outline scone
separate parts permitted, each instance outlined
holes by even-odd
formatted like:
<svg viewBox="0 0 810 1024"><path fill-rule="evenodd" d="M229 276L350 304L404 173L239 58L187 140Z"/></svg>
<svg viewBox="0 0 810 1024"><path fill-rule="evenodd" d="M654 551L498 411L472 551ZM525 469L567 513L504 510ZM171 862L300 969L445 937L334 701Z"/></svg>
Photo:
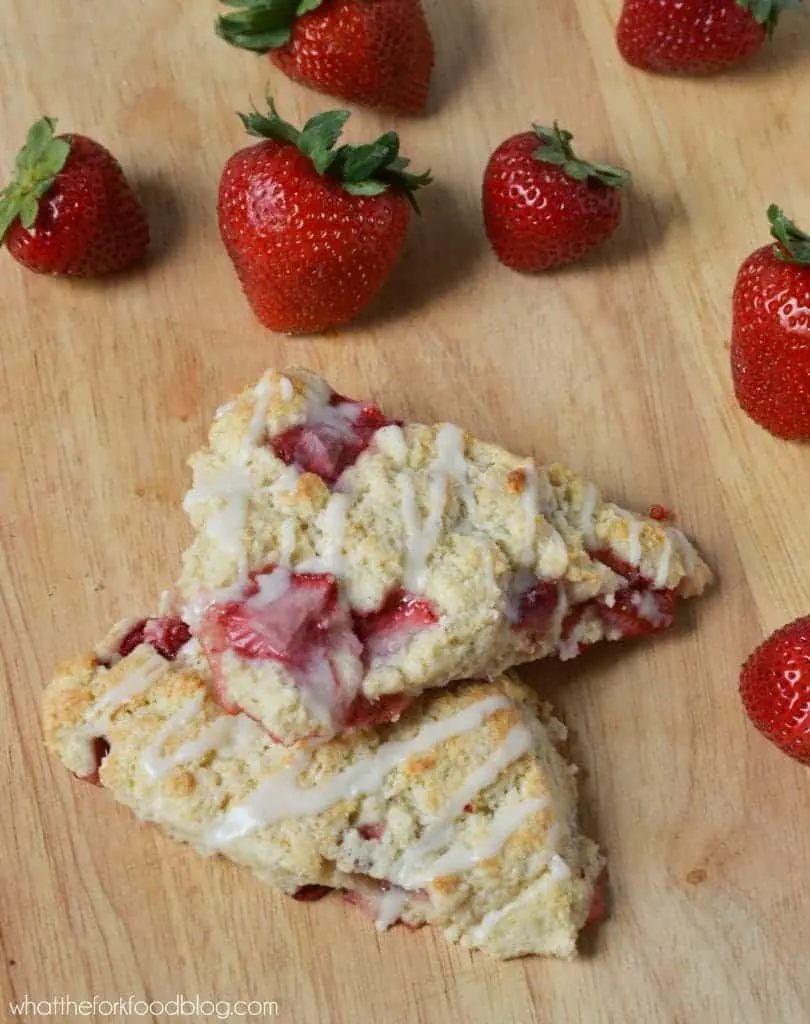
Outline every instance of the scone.
<svg viewBox="0 0 810 1024"><path fill-rule="evenodd" d="M677 598L699 594L711 579L709 570L682 532L603 501L596 489L557 464L543 468L446 424L432 426L392 423L375 406L342 398L325 381L303 370L285 374L268 371L258 383L218 411L206 448L192 457L193 486L183 503L197 534L184 557L176 610L190 624L209 658L218 698L226 710L247 712L284 745L313 736L330 737L348 728L396 718L420 692L458 679L498 674L509 667L555 653L567 659L597 641L659 632L671 626Z"/></svg>
<svg viewBox="0 0 810 1024"><path fill-rule="evenodd" d="M449 938L501 958L535 953L569 958L575 954L578 933L601 900L599 882L604 864L595 844L578 831L575 768L559 753L567 731L523 684L503 676L488 682L465 682L423 694L395 723L357 730L308 749L280 747L247 715L227 715L211 696L206 663L185 625L175 618L120 624L92 654L61 667L44 695L44 725L47 744L74 774L99 783L142 818L207 854L220 853L253 869L262 880L300 899L313 899L334 887L372 911L381 930L399 919L414 927L428 922L441 928Z"/></svg>

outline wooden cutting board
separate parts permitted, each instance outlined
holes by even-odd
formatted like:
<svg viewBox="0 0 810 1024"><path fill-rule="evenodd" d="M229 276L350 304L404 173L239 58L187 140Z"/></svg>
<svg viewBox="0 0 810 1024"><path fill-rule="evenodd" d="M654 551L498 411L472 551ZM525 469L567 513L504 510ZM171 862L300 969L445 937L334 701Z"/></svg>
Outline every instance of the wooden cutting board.
<svg viewBox="0 0 810 1024"><path fill-rule="evenodd" d="M214 198L223 161L246 140L234 111L261 99L268 81L283 112L297 120L336 104L285 81L266 60L227 48L212 32L215 4L44 2L0 5L0 161L8 167L28 125L43 112L102 140L119 156L149 208L155 240L149 265L116 279L85 283L38 278L0 256L0 653L5 790L0 835L0 1020L10 999L138 997L276 1001L279 1021L319 1022L587 1022L800 1024L810 1019L809 918L805 891L810 850L810 774L762 741L745 722L735 690L739 663L769 630L810 608L808 448L776 441L741 416L731 396L728 364L729 294L740 259L768 238L764 209L775 200L808 224L810 22L788 16L771 48L744 68L706 82L647 77L622 63L612 38L619 0L427 1L439 56L428 113L408 120L358 111L348 129L357 140L394 125L415 165L435 172L400 267L379 301L355 327L333 336L290 340L261 329L246 306L218 238ZM271 365L305 365L326 372L344 394L375 397L394 416L450 420L544 460L561 456L632 507L660 502L673 509L718 571L719 584L667 639L602 649L565 666L543 665L526 673L554 699L571 726L584 772L583 816L610 856L612 915L578 962L495 962L448 945L436 934L395 929L384 935L336 898L305 906L280 897L225 861L202 859L116 808L104 793L76 783L41 747L37 701L57 659L86 650L117 617L147 610L174 575L189 532L179 505L189 479L185 463L218 403ZM565 271L536 278L516 276L497 264L480 229L479 185L486 156L505 135L557 118L574 132L584 154L628 165L635 174L621 231L599 255Z"/></svg>

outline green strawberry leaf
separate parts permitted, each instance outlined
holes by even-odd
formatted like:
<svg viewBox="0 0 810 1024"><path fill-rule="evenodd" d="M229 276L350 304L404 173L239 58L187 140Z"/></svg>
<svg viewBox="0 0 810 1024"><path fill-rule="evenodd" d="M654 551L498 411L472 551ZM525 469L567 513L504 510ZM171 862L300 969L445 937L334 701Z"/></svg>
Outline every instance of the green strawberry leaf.
<svg viewBox="0 0 810 1024"><path fill-rule="evenodd" d="M55 176L64 168L70 153L70 143L67 139L54 137L56 121L44 116L29 129L25 144L16 156L14 177L9 185L0 192L0 244L4 240L9 228L19 218L26 230L34 226L38 212L38 202L52 187Z"/></svg>
<svg viewBox="0 0 810 1024"><path fill-rule="evenodd" d="M777 205L773 204L768 209L767 214L771 227L771 234L778 244L773 246L773 255L778 259L784 262L800 265L810 265L810 236L801 230L789 219Z"/></svg>
<svg viewBox="0 0 810 1024"><path fill-rule="evenodd" d="M568 177L576 181L596 180L609 187L619 188L627 185L631 177L630 172L625 169L607 164L586 162L576 156L571 145L573 134L559 127L555 120L553 127L532 126L542 144L531 154L535 159L561 167Z"/></svg>
<svg viewBox="0 0 810 1024"><path fill-rule="evenodd" d="M255 109L251 114L239 114L246 129L251 135L294 146L310 160L319 175L328 175L338 180L348 194L359 196L372 196L381 194L390 188L403 193L416 211L418 211L414 193L431 182L430 172L415 174L405 171L410 162L399 154L400 141L397 133L389 130L372 143L361 145L338 144L344 126L350 115L346 110L327 111L312 117L301 131L281 118L272 99L267 96L268 114L261 114Z"/></svg>
<svg viewBox="0 0 810 1024"><path fill-rule="evenodd" d="M769 37L776 27L783 10L799 8L803 0L737 0L738 5L751 14L757 24L764 25Z"/></svg>
<svg viewBox="0 0 810 1024"><path fill-rule="evenodd" d="M232 45L260 53L284 46L289 41L296 18L319 7L324 0L220 0L227 6L235 9L233 13L222 15L218 18L215 26L217 35Z"/></svg>

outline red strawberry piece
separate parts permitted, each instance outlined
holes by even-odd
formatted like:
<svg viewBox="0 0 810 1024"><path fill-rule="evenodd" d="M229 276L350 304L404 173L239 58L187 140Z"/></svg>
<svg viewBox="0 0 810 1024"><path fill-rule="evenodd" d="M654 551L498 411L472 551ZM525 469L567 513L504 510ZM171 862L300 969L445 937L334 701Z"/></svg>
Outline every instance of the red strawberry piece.
<svg viewBox="0 0 810 1024"><path fill-rule="evenodd" d="M733 299L731 363L735 394L742 409L757 423L775 436L788 440L810 440L810 236L801 231L775 206L770 206L768 216L776 244L761 247L746 259L737 276Z"/></svg>
<svg viewBox="0 0 810 1024"><path fill-rule="evenodd" d="M415 697L411 695L399 694L390 694L373 700L363 695L358 696L351 705L348 710L343 724L345 729L361 728L384 724L388 722L397 721L409 708L413 704Z"/></svg>
<svg viewBox="0 0 810 1024"><path fill-rule="evenodd" d="M30 128L25 146L18 154L14 181L0 193L0 238L17 261L35 272L64 276L92 277L123 269L142 257L148 248L149 232L143 207L127 181L119 163L107 149L91 139L77 134L54 136L55 120L43 117Z"/></svg>
<svg viewBox="0 0 810 1024"><path fill-rule="evenodd" d="M603 869L595 883L592 901L588 916L586 920L586 925L597 924L602 922L607 916L608 907L607 900L607 869Z"/></svg>
<svg viewBox="0 0 810 1024"><path fill-rule="evenodd" d="M89 783L96 786L101 786L99 772L101 764L108 754L111 748L109 742L103 737L96 737L91 740L91 753L95 766L93 770L88 774L83 776L74 776L82 781Z"/></svg>
<svg viewBox="0 0 810 1024"><path fill-rule="evenodd" d="M341 326L357 317L380 291L399 259L410 219L414 191L430 182L429 174L413 175L406 170L408 162L399 156L399 136L389 131L371 145L335 147L349 112L333 111L312 117L301 131L281 119L270 101L268 117L256 113L241 116L248 131L263 140L234 154L225 165L219 188L218 215L221 236L254 313L266 327L283 332L313 332Z"/></svg>
<svg viewBox="0 0 810 1024"><path fill-rule="evenodd" d="M810 765L810 615L796 620L776 631L754 651L742 668L740 679L740 693L746 712L756 728L782 751L803 764Z"/></svg>
<svg viewBox="0 0 810 1024"><path fill-rule="evenodd" d="M582 161L572 152L572 133L560 129L555 121L553 128L534 126L534 130L510 137L495 150L487 165L483 179L482 202L486 232L498 259L513 270L527 272L541 271L577 260L608 239L618 226L622 211L621 188L630 180L629 172L613 166Z"/></svg>
<svg viewBox="0 0 810 1024"><path fill-rule="evenodd" d="M178 652L191 638L191 633L187 624L178 617L162 617L139 620L123 638L119 645L119 653L122 658L127 656L140 645L144 643L150 643L160 655L170 661L174 660Z"/></svg>
<svg viewBox="0 0 810 1024"><path fill-rule="evenodd" d="M622 558L611 548L601 548L590 552L591 557L605 565L618 575L624 577L629 583L642 585L649 583L638 569Z"/></svg>
<svg viewBox="0 0 810 1024"><path fill-rule="evenodd" d="M364 645L367 663L376 658L390 657L404 647L416 634L439 621L428 601L416 597L405 590L398 590L390 594L380 609L368 614L354 614L355 633Z"/></svg>
<svg viewBox="0 0 810 1024"><path fill-rule="evenodd" d="M302 574L291 576L288 589L265 606L249 599L259 594L259 587L255 584L245 592L245 600L212 605L204 615L203 636L215 625L221 636L222 645L249 659L274 659L290 664L304 665L308 659L312 644L317 642L317 634L325 630L337 602L338 592L336 580L332 575Z"/></svg>
<svg viewBox="0 0 810 1024"><path fill-rule="evenodd" d="M312 884L298 887L292 895L293 899L303 902L312 902L317 901L325 897L332 891L332 887L324 885Z"/></svg>
<svg viewBox="0 0 810 1024"><path fill-rule="evenodd" d="M357 825L357 830L361 837L367 840L373 841L377 841L381 839L385 831L385 823L381 822L365 824Z"/></svg>
<svg viewBox="0 0 810 1024"><path fill-rule="evenodd" d="M527 571L521 571L515 575L507 595L507 614L515 629L523 629L541 636L546 630L550 620L559 605L559 593L557 583L539 580L534 574Z"/></svg>
<svg viewBox="0 0 810 1024"><path fill-rule="evenodd" d="M627 638L664 632L673 626L676 601L676 596L673 591L631 587L616 592L611 605L605 597L598 599L597 604L601 618L608 628L616 631L622 638Z"/></svg>
<svg viewBox="0 0 810 1024"><path fill-rule="evenodd" d="M648 514L649 518L661 522L673 521L675 517L673 513L667 508L659 504L654 504L649 507Z"/></svg>
<svg viewBox="0 0 810 1024"><path fill-rule="evenodd" d="M416 112L425 105L434 58L433 44L420 0L298 0L244 0L243 8L218 19L217 33L231 44L261 53L270 53L273 63L289 77L310 87L350 101L405 112ZM224 0L229 6L240 7L240 3Z"/></svg>
<svg viewBox="0 0 810 1024"><path fill-rule="evenodd" d="M392 423L375 406L349 400L333 393L330 405L314 413L307 423L290 428L269 442L276 456L289 465L293 464L303 471L316 474L329 484L335 483L345 469L352 465L373 439L377 430Z"/></svg>
<svg viewBox="0 0 810 1024"><path fill-rule="evenodd" d="M676 3L665 0L625 0L617 31L618 48L627 62L642 69L661 73L699 75L723 70L759 50L765 39L773 30L783 8L797 6L799 0L680 0Z"/></svg>

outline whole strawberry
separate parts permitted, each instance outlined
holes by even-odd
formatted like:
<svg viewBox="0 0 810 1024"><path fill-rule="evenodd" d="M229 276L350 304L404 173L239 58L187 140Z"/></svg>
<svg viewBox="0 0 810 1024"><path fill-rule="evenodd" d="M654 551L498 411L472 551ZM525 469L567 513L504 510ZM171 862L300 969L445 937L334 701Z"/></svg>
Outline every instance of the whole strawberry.
<svg viewBox="0 0 810 1024"><path fill-rule="evenodd" d="M0 193L0 239L19 263L36 272L67 276L92 277L123 269L143 256L149 245L149 231L143 207L127 181L117 160L100 144L82 135L54 135L55 120L45 117L36 122L29 131L26 143L17 156L14 181Z"/></svg>
<svg viewBox="0 0 810 1024"><path fill-rule="evenodd" d="M617 41L620 52L627 62L642 69L661 73L698 75L716 72L733 65L759 50L767 36L773 32L782 9L797 6L800 0L676 0L625 0L617 31Z"/></svg>
<svg viewBox="0 0 810 1024"><path fill-rule="evenodd" d="M801 231L775 206L770 206L768 214L776 244L764 246L750 255L739 270L733 296L731 363L735 394L742 409L756 422L775 436L789 440L810 440L810 236Z"/></svg>
<svg viewBox="0 0 810 1024"><path fill-rule="evenodd" d="M743 667L740 679L740 692L746 712L754 725L785 753L804 764L810 765L810 616L797 620L777 631L755 650Z"/></svg>
<svg viewBox="0 0 810 1024"><path fill-rule="evenodd" d="M430 174L416 175L407 172L408 161L399 156L399 138L390 131L369 145L335 147L349 114L345 111L330 111L311 118L301 131L281 119L270 101L268 115L240 115L249 133L263 140L229 158L220 181L218 209L220 233L252 308L263 325L282 332L313 332L339 326L355 318L372 300L388 278L401 253L417 189L429 183Z"/></svg>
<svg viewBox="0 0 810 1024"><path fill-rule="evenodd" d="M486 232L497 256L505 265L517 271L534 272L571 262L585 255L611 236L619 224L622 206L620 189L630 180L629 171L608 165L583 162L571 149L572 133L560 129L556 123L552 128L535 126L533 131L516 135L503 142L490 157L483 179L482 203Z"/></svg>
<svg viewBox="0 0 810 1024"><path fill-rule="evenodd" d="M222 0L229 6L242 9L218 19L217 34L233 45L270 55L274 64L289 77L312 88L353 102L405 112L416 112L425 105L434 58L434 48L420 0Z"/></svg>

